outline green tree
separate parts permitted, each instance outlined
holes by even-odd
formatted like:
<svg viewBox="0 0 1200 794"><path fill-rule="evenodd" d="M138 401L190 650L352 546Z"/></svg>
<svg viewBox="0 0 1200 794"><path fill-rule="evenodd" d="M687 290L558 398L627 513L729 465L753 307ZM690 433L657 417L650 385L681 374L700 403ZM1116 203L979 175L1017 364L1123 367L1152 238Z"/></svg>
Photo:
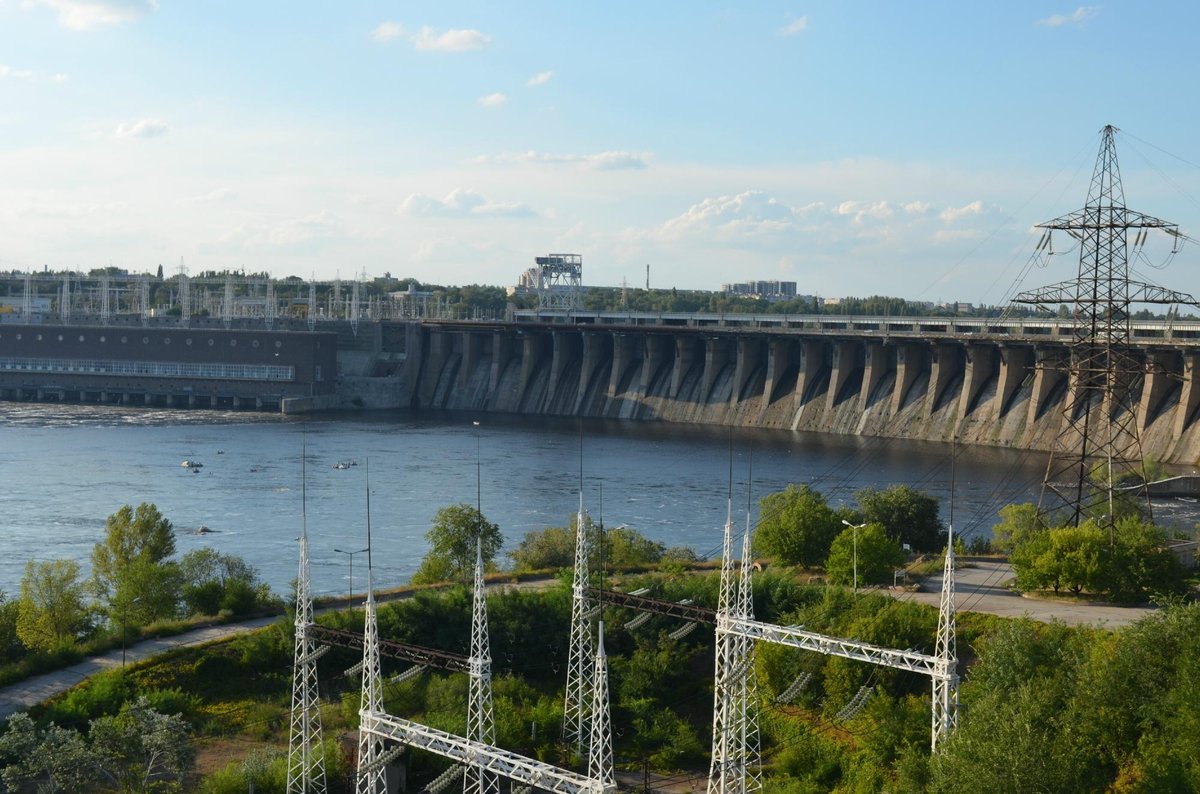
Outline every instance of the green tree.
<svg viewBox="0 0 1200 794"><path fill-rule="evenodd" d="M617 569L657 564L663 558L666 548L662 543L651 540L635 529L625 526L620 526L604 532L603 563L610 568Z"/></svg>
<svg viewBox="0 0 1200 794"><path fill-rule="evenodd" d="M1090 520L1078 526L1062 527L1031 533L1015 547L1011 555L1017 586L1023 590L1054 590L1066 589L1077 594L1081 592L1098 593L1105 589L1106 577L1105 573L1108 535Z"/></svg>
<svg viewBox="0 0 1200 794"><path fill-rule="evenodd" d="M190 739L188 724L180 715L165 715L153 709L144 696L135 702L126 704L117 715L100 717L90 722L89 735L99 771L122 792L146 792L178 790L178 782L191 772L195 764L195 749Z"/></svg>
<svg viewBox="0 0 1200 794"><path fill-rule="evenodd" d="M136 510L127 504L107 518L105 539L94 546L91 556L93 572L92 589L111 621L129 626L143 625L156 619L176 615L179 584L178 567L170 560L176 549L172 525L152 503L140 503Z"/></svg>
<svg viewBox="0 0 1200 794"><path fill-rule="evenodd" d="M826 564L826 570L830 581L837 584L851 584L854 578L855 562L857 558L857 577L859 585L891 583L894 569L903 564L906 556L898 540L892 537L878 524L868 524L860 528L846 527L833 541Z"/></svg>
<svg viewBox="0 0 1200 794"><path fill-rule="evenodd" d="M993 546L997 551L1009 553L1030 534L1042 530L1037 520L1037 506L1032 503L1009 504L999 510L1000 520L993 528Z"/></svg>
<svg viewBox="0 0 1200 794"><path fill-rule="evenodd" d="M944 540L944 529L939 516L939 505L934 497L905 485L893 485L881 491L873 488L859 490L855 495L863 521L854 523L874 523L882 525L889 535L908 545L915 551L940 551Z"/></svg>
<svg viewBox="0 0 1200 794"><path fill-rule="evenodd" d="M178 564L183 604L187 614L214 615L223 610L236 614L244 614L264 605L271 599L269 587L260 581L256 569L239 556L222 554L211 548L201 548L189 552L182 557Z"/></svg>
<svg viewBox="0 0 1200 794"><path fill-rule="evenodd" d="M762 517L754 538L755 553L771 557L779 564L812 566L821 564L829 554L830 545L841 529L840 521L821 494L806 485L799 486L789 485L786 490L767 495L760 500L760 513Z"/></svg>
<svg viewBox="0 0 1200 794"><path fill-rule="evenodd" d="M464 579L470 575L475 563L477 537L482 538L482 553L485 567L491 563L503 543L503 537L498 526L490 522L473 506L463 503L440 508L435 516L433 526L425 535L430 547L412 581L417 584Z"/></svg>
<svg viewBox="0 0 1200 794"><path fill-rule="evenodd" d="M0 757L4 765L0 775L6 789L13 792L24 791L35 785L38 792L63 792L67 794L92 790L97 782L96 757L82 735L77 731L55 725L40 731L27 713L16 713L10 718L7 731L0 739Z"/></svg>
<svg viewBox="0 0 1200 794"><path fill-rule="evenodd" d="M10 600L4 592L0 590L0 663L7 663L22 657L24 649L17 633L17 626L19 614L19 601Z"/></svg>
<svg viewBox="0 0 1200 794"><path fill-rule="evenodd" d="M40 562L31 560L27 563L21 583L16 628L18 637L25 646L33 650L50 650L76 640L87 625L88 612L84 600L84 586L80 579L80 568L77 562L69 560L55 560Z"/></svg>
<svg viewBox="0 0 1200 794"><path fill-rule="evenodd" d="M575 520L573 516L571 527L551 527L526 533L516 549L509 553L515 570L537 570L572 567L574 563L574 550L575 542L573 526Z"/></svg>

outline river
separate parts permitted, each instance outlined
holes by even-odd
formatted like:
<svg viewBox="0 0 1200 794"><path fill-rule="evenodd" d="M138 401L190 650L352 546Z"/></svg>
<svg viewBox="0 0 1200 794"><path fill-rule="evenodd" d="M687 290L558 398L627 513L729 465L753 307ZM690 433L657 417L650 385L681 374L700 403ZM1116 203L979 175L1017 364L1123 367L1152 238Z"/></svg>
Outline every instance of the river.
<svg viewBox="0 0 1200 794"><path fill-rule="evenodd" d="M0 403L0 525L6 553L0 559L0 589L14 597L28 559L77 559L87 572L89 551L103 535L105 518L125 503L154 502L176 527L178 554L204 546L245 557L276 592L285 593L295 576L302 511L301 449L307 448L307 518L314 594L345 593L352 569L356 590L365 586L366 554L345 555L366 546L366 488L370 482L374 581L379 588L406 583L427 549L424 536L438 507L458 502L475 503L478 458L483 513L501 527L508 550L528 531L565 523L578 504L581 441L585 507L610 527L626 524L667 545L688 545L705 555L718 552L729 483L729 434L721 428L645 423L584 421L535 418L484 415L476 428L471 416L392 413L298 418L261 414ZM858 488L903 483L929 491L941 500L943 520L949 517L952 449L944 444L839 436L739 430L732 436L735 515L744 526L749 471L754 500L791 482L812 484L834 504L850 502ZM960 448L954 478L954 521L957 532L988 535L1000 505L1035 499L1045 455L1004 449ZM195 473L179 465L186 458L204 464ZM334 469L338 461L358 464Z"/></svg>

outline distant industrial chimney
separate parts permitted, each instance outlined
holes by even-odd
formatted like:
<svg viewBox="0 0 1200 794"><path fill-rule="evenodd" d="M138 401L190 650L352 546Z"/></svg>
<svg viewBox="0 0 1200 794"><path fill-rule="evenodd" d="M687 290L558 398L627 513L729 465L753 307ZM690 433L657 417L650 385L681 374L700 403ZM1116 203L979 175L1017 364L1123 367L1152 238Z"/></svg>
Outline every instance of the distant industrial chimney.
<svg viewBox="0 0 1200 794"><path fill-rule="evenodd" d="M649 291L650 287L650 266L648 263L646 266L646 290Z"/></svg>

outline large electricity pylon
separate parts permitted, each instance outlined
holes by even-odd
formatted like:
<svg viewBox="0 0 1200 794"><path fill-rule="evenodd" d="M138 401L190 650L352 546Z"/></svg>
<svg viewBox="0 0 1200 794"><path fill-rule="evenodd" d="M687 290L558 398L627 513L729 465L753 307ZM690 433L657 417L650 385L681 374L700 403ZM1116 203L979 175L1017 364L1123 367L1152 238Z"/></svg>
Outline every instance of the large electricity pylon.
<svg viewBox="0 0 1200 794"><path fill-rule="evenodd" d="M731 618L735 616L738 602L739 588L733 554L733 534L732 501L730 496L723 535L722 560L716 618L713 731L708 794L732 794L745 791L745 777L740 749L740 723L735 696L739 688L738 681L743 672L738 669L743 638L730 633Z"/></svg>
<svg viewBox="0 0 1200 794"><path fill-rule="evenodd" d="M598 627L598 641L593 670L593 698L591 712L592 716L588 749L588 777L602 788L615 787L614 762L610 718L606 655L604 647L604 622L600 619Z"/></svg>
<svg viewBox="0 0 1200 794"><path fill-rule="evenodd" d="M939 608L938 630L934 653L941 675L932 676L932 708L931 749L936 752L940 741L944 741L957 726L959 677L957 671L956 619L954 569L954 551L953 524L949 527Z"/></svg>
<svg viewBox="0 0 1200 794"><path fill-rule="evenodd" d="M737 740L746 793L762 790L758 712L758 681L754 660L756 642L750 638L739 636L736 657L738 662L734 673L738 673L734 695L737 714ZM747 620L754 619L752 580L753 563L751 517L747 509L747 531L743 537L737 608L737 617Z"/></svg>
<svg viewBox="0 0 1200 794"><path fill-rule="evenodd" d="M1065 231L1081 243L1077 278L1018 294L1012 301L1053 310L1064 304L1071 307L1074 329L1068 366L1068 392L1064 404L1064 422L1052 448L1039 501L1038 517L1043 523L1062 522L1077 524L1089 518L1111 526L1114 520L1114 495L1130 473L1145 482L1134 390L1141 381L1142 369L1130 348L1130 304L1196 304L1194 297L1129 278L1128 231L1136 229L1135 244L1151 229L1160 229L1177 240L1182 239L1176 224L1127 209L1114 144L1115 127L1108 125L1102 130L1102 140L1084 208L1038 226L1047 230L1043 243L1049 247L1053 231Z"/></svg>
<svg viewBox="0 0 1200 794"><path fill-rule="evenodd" d="M484 745L494 745L495 732L491 680L491 661L484 582L481 537L477 537L477 552L474 575L473 608L467 725L466 737ZM499 779L481 764L465 766L464 794L499 794Z"/></svg>
<svg viewBox="0 0 1200 794"><path fill-rule="evenodd" d="M309 554L306 527L306 481L302 475L302 529L300 539L300 557L296 593L294 671L287 783L287 794L323 794L326 790L326 778L316 661L328 648L317 648L309 632L313 619L309 567Z"/></svg>
<svg viewBox="0 0 1200 794"><path fill-rule="evenodd" d="M383 703L376 604L373 591L369 496L368 486L367 505L367 596L364 619L363 655L361 673L363 681L359 713L360 721L355 794L387 794L386 761L383 736L372 730L385 712Z"/></svg>
<svg viewBox="0 0 1200 794"><path fill-rule="evenodd" d="M572 594L572 614L563 725L563 741L569 746L573 745L577 753L583 755L588 737L588 714L593 696L594 653L590 626L593 610L593 604L588 592L589 567L588 563L589 547L581 486L578 511L576 519L575 552Z"/></svg>

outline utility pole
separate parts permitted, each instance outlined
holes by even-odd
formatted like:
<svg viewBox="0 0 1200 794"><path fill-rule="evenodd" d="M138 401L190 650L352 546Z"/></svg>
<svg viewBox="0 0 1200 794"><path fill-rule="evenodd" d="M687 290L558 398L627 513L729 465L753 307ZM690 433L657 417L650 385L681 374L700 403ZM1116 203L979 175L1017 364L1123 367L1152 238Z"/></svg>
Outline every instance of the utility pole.
<svg viewBox="0 0 1200 794"><path fill-rule="evenodd" d="M1037 250L1053 250L1052 234L1062 230L1079 240L1080 250L1077 278L1018 294L1012 301L1052 311L1064 304L1072 307L1073 333L1067 365L1068 388L1063 407L1064 420L1048 461L1038 506L1038 520L1044 525L1064 522L1074 526L1090 518L1111 526L1115 519L1111 507L1116 487L1127 473L1146 481L1137 421L1135 392L1145 371L1131 349L1130 304L1198 304L1192 296L1130 279L1128 233L1133 229L1135 251L1151 229L1158 229L1175 239L1174 254L1183 238L1176 224L1126 208L1114 140L1117 129L1108 124L1101 132L1101 143L1084 208L1039 225L1046 232ZM1097 477L1092 468L1097 465L1109 469ZM1146 508L1150 509L1148 491L1143 490ZM1046 365L1050 369L1063 369L1062 365Z"/></svg>

